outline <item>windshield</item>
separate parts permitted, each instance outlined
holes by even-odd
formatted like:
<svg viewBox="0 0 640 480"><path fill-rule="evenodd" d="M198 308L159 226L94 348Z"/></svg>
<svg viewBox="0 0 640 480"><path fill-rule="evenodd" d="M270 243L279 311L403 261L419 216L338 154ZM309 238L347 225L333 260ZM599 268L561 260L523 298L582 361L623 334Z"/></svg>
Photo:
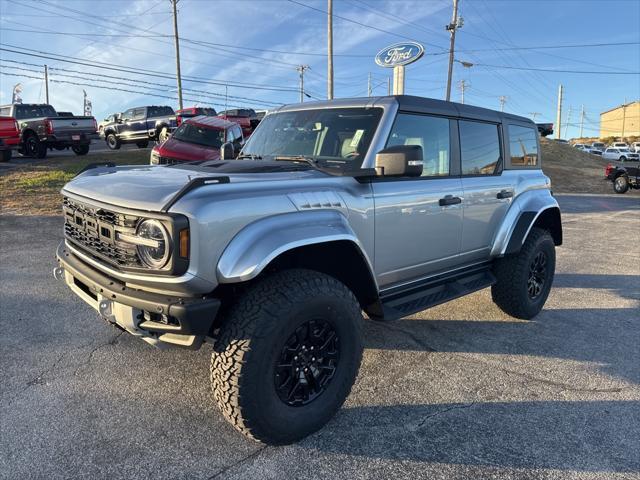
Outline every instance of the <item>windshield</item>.
<svg viewBox="0 0 640 480"><path fill-rule="evenodd" d="M351 169L360 168L368 149L382 114L382 108L335 108L331 109L317 109L277 113L266 116L249 139L243 150L243 155L259 157L269 161L279 157L293 157L300 156L316 160L324 160L336 166L345 166Z"/></svg>
<svg viewBox="0 0 640 480"><path fill-rule="evenodd" d="M224 142L224 130L216 129L209 127L205 127L188 123L184 123L173 133L172 138L178 140L188 143L200 145L215 148L219 148Z"/></svg>

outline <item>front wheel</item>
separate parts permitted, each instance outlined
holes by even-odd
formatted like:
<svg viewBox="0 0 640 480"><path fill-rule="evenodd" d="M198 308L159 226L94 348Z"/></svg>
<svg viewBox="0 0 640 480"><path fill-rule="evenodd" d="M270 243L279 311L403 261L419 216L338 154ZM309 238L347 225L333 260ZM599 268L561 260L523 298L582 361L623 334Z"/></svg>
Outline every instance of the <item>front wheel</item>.
<svg viewBox="0 0 640 480"><path fill-rule="evenodd" d="M618 194L622 194L626 193L629 189L629 183L628 179L625 175L621 175L614 179L613 185L614 191Z"/></svg>
<svg viewBox="0 0 640 480"><path fill-rule="evenodd" d="M30 134L25 140L23 149L26 155L33 158L42 159L46 157L47 151L46 144L40 142L38 138L35 134Z"/></svg>
<svg viewBox="0 0 640 480"><path fill-rule="evenodd" d="M87 154L90 150L90 146L88 145L75 145L71 147L73 152L77 155L79 156L83 156Z"/></svg>
<svg viewBox="0 0 640 480"><path fill-rule="evenodd" d="M214 397L224 417L239 431L252 439L269 444L286 444L299 440L321 428L339 409L348 395L356 378L362 358L362 317L358 301L347 287L332 277L311 270L289 270L276 273L252 285L233 305L228 312L215 345L211 361L211 380Z"/></svg>
<svg viewBox="0 0 640 480"><path fill-rule="evenodd" d="M619 161L624 162L627 160L626 156L621 156L619 159Z"/></svg>
<svg viewBox="0 0 640 480"><path fill-rule="evenodd" d="M491 290L493 301L506 313L517 318L530 319L536 316L542 309L549 294L555 273L555 244L548 230L533 227L530 232L521 249L517 254L506 256L497 260L493 270L497 280Z"/></svg>
<svg viewBox="0 0 640 480"><path fill-rule="evenodd" d="M115 134L111 133L109 133L106 138L105 140L107 145L110 150L116 150L120 149L121 145L121 141L120 140Z"/></svg>

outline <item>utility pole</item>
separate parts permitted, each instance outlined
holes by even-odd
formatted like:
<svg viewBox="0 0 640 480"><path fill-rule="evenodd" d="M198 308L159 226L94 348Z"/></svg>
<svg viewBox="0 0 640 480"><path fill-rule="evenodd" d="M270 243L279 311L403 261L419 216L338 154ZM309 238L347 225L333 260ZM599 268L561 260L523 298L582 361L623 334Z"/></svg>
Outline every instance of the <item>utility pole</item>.
<svg viewBox="0 0 640 480"><path fill-rule="evenodd" d="M455 37L456 29L462 26L458 22L458 18L457 14L458 10L458 0L453 0L453 11L451 23L445 27L450 33L450 44L449 55L448 74L446 96L446 100L450 101L451 86L454 57Z"/></svg>
<svg viewBox="0 0 640 480"><path fill-rule="evenodd" d="M183 106L181 75L180 61L179 44L178 26L177 17L177 2L180 0L169 0L172 4L173 14L174 33L175 45L176 67L177 84L178 98L178 105L181 110Z"/></svg>
<svg viewBox="0 0 640 480"><path fill-rule="evenodd" d="M44 64L44 74L45 90L45 94L46 104L49 104L49 90L48 71L48 66Z"/></svg>
<svg viewBox="0 0 640 480"><path fill-rule="evenodd" d="M558 91L557 109L556 124L556 134L555 138L560 140L561 136L561 129L562 109L563 87L560 83Z"/></svg>
<svg viewBox="0 0 640 480"><path fill-rule="evenodd" d="M504 106L507 100L507 97L503 95L499 97L500 107L500 111L503 112L504 110Z"/></svg>
<svg viewBox="0 0 640 480"><path fill-rule="evenodd" d="M583 136L583 129L585 112L584 111L584 105L581 105L580 121L580 125L579 138L582 138Z"/></svg>
<svg viewBox="0 0 640 480"><path fill-rule="evenodd" d="M328 7L327 11L328 15L327 22L328 20L327 29L327 53L328 57L327 72L328 77L327 79L328 83L327 88L327 97L330 101L334 96L334 89L333 52L333 25L332 16L333 4L333 0L328 0Z"/></svg>
<svg viewBox="0 0 640 480"><path fill-rule="evenodd" d="M372 83L371 72L369 72L368 77L367 87L367 91L368 97L371 97L372 95Z"/></svg>
<svg viewBox="0 0 640 480"><path fill-rule="evenodd" d="M300 103L304 102L304 98L305 94L304 89L304 73L307 69L311 68L307 65L301 65L296 68L296 69L299 73L300 82L299 86L300 92Z"/></svg>
<svg viewBox="0 0 640 480"><path fill-rule="evenodd" d="M529 112L529 115L531 115L531 118L533 122L535 122L535 118L539 115L540 115L540 112Z"/></svg>
<svg viewBox="0 0 640 480"><path fill-rule="evenodd" d="M621 135L621 141L625 136L625 132L626 114L627 98L624 99L623 110L622 128Z"/></svg>
<svg viewBox="0 0 640 480"><path fill-rule="evenodd" d="M463 104L465 103L464 99L465 89L467 86L466 82L464 79L459 82L459 84L461 92L461 103Z"/></svg>

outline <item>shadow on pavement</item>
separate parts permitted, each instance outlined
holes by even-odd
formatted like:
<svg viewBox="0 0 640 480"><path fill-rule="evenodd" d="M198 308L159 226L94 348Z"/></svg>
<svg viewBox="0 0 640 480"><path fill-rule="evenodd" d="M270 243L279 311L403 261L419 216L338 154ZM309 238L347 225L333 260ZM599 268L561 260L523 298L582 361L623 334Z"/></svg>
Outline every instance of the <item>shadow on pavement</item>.
<svg viewBox="0 0 640 480"><path fill-rule="evenodd" d="M326 452L369 457L373 459L386 459L466 465L607 472L640 472L640 446L637 434L640 424L637 414L640 402L634 401L526 401L528 402L460 403L428 405L403 405L344 408L332 423L332 427L304 442L302 446Z"/></svg>
<svg viewBox="0 0 640 480"><path fill-rule="evenodd" d="M634 210L640 210L640 196L634 194L628 195L608 196L604 195L600 196L586 196L578 195L563 194L555 196L558 202L562 213L601 213L606 214L623 211Z"/></svg>
<svg viewBox="0 0 640 480"><path fill-rule="evenodd" d="M532 321L484 320L427 320L411 318L387 323L368 321L365 325L365 346L370 349L451 352L537 356L572 360L593 363L606 374L640 384L640 348L638 344L636 321L638 314L638 308L622 308L618 309L581 309L545 310Z"/></svg>

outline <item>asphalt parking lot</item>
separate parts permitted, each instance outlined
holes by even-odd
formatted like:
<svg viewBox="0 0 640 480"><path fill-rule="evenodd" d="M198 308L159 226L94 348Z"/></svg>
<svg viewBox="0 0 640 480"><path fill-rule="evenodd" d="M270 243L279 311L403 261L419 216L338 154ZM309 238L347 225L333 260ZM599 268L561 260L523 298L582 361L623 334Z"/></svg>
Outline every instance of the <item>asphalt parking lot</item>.
<svg viewBox="0 0 640 480"><path fill-rule="evenodd" d="M344 408L324 429L294 446L268 447L245 440L218 415L209 390L208 367L209 351L158 350L107 325L51 275L55 248L61 237L61 219L50 217L0 217L0 356L0 478L274 478L429 478L502 478L585 479L640 478L640 199L628 196L560 196L566 244L558 250L558 268L554 287L543 313L531 322L508 318L491 303L488 289L394 323L365 323L366 349L359 378Z"/></svg>

